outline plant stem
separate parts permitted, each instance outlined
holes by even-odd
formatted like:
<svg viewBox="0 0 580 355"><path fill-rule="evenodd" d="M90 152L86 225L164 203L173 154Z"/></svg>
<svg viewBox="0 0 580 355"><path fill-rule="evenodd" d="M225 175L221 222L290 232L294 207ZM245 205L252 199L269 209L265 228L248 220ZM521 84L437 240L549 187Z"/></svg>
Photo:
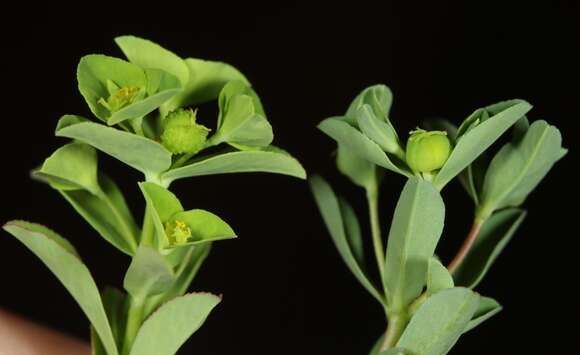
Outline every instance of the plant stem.
<svg viewBox="0 0 580 355"><path fill-rule="evenodd" d="M151 208L147 205L145 209L145 213L144 215L142 231L140 244L148 246L154 246L154 235L155 231Z"/></svg>
<svg viewBox="0 0 580 355"><path fill-rule="evenodd" d="M484 222L484 220L476 218L467 236L459 250L447 267L450 273L452 273L459 267L466 257L471 249L479 233Z"/></svg>
<svg viewBox="0 0 580 355"><path fill-rule="evenodd" d="M378 208L378 187L376 182L367 188L367 198L372 237L374 250L377 263L381 279L381 283L384 279L384 263L385 259L382 239L381 234L379 215Z"/></svg>
<svg viewBox="0 0 580 355"><path fill-rule="evenodd" d="M385 333L384 339L380 349L381 352L395 346L397 342L402 334L408 322L408 317L403 314L397 314L390 317L387 329Z"/></svg>
<svg viewBox="0 0 580 355"><path fill-rule="evenodd" d="M129 299L130 304L129 306L126 326L121 355L127 355L129 354L135 338L140 328L145 316L144 311L144 302L130 296Z"/></svg>

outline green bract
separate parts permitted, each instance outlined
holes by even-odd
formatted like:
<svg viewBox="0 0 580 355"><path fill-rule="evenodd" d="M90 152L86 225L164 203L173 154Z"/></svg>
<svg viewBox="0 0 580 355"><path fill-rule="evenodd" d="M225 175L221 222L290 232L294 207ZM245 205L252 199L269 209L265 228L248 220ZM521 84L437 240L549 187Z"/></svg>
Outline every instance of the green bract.
<svg viewBox="0 0 580 355"><path fill-rule="evenodd" d="M47 158L32 174L35 179L45 182L63 196L96 233L132 259L123 279L124 292L110 288L100 292L72 244L44 226L22 221L10 221L3 226L43 261L73 296L90 321L93 355L172 355L203 323L221 298L207 293L187 293L189 286L208 254L214 241L236 238L234 231L221 217L202 209L185 210L176 195L168 189L173 180L196 176L246 172L269 172L305 178L305 172L299 162L282 149L272 146L273 133L258 96L244 76L229 64L192 58L184 59L150 41L131 36L125 36L115 39L129 61L104 55L89 55L82 58L77 69L78 86L92 116L65 115L57 122L56 136L71 139ZM113 180L99 169L97 152L102 152L143 173L144 181L138 183L146 206L141 228L137 224L122 192ZM207 114L194 106L213 100L219 111L210 129L198 123L195 115ZM204 148L221 145L210 154L202 155Z"/></svg>
<svg viewBox="0 0 580 355"><path fill-rule="evenodd" d="M345 115L327 118L318 127L337 142L336 168L355 184L363 188L367 196L370 237L363 237L356 212L343 197L338 196L323 178L315 176L310 179L311 188L325 224L339 253L349 269L366 290L379 302L388 320L388 328L371 349L370 355L404 354L421 355L442 355L448 353L462 334L474 328L500 311L502 307L492 298L480 296L472 290L481 281L524 219L527 212L519 207L553 166L567 151L561 145L562 138L557 128L543 121L529 123L525 115L532 106L521 100L506 101L475 110L458 128L452 123L442 120L424 123L431 131L419 129L411 132L404 151L389 116L392 99L391 91L385 85L375 85L364 90L352 101ZM445 208L440 192L456 175L475 202L474 223L463 245L447 266L434 254L443 231ZM379 193L383 174L390 171L403 175L407 180L397 203L387 238L383 238L379 209ZM380 282L373 282L364 253L364 242L371 240ZM512 139L492 158L485 151L512 126Z"/></svg>

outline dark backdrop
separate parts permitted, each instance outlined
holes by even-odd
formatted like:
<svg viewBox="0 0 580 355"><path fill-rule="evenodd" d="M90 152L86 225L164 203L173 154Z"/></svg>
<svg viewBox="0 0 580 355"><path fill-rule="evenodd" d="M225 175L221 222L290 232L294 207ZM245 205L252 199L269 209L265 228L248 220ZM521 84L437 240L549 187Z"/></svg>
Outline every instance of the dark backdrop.
<svg viewBox="0 0 580 355"><path fill-rule="evenodd" d="M573 288L578 281L577 234L572 223L578 212L574 191L578 110L579 9L575 2L529 1L520 6L508 1L501 5L429 2L387 2L380 7L358 1L347 5L229 6L226 2L212 7L166 3L172 10L134 5L139 10L129 16L116 5L80 2L63 9L28 8L26 12L4 11L2 30L2 194L1 221L20 217L52 226L75 244L100 284L120 285L128 261L96 235L52 189L29 180L28 172L65 141L52 136L56 121L63 113L89 113L76 88L75 67L81 55L97 52L121 56L111 39L118 34L133 34L149 38L182 55L232 62L250 78L263 100L275 130L275 142L299 158L310 173L323 173L364 213L363 194L335 172L331 157L335 144L314 127L322 118L342 113L356 93L372 83L387 83L395 94L392 119L402 133L414 127L421 119L435 115L447 117L457 123L478 107L508 98L525 98L535 105L530 118L548 120L563 130L565 145L572 150L526 202L530 216L478 290L499 300L506 310L463 338L451 354L576 353L579 309ZM185 346L180 353L215 354L241 353L262 354L365 354L385 326L381 309L354 279L339 258L322 223L305 182L278 175L240 174L190 179L173 186L187 206L205 208L225 217L241 236L236 240L217 243L192 288L222 293L225 298L200 331ZM0 239L0 306L77 336L87 338L87 323L78 307L47 269L18 242L4 234ZM473 206L456 182L443 191L448 210L444 238L437 252L446 259L455 251L468 228ZM134 182L140 175L103 155L100 163L120 182L137 214L143 202ZM386 230L403 180L390 174L383 187L381 216ZM75 16L69 13L73 6L79 10Z"/></svg>

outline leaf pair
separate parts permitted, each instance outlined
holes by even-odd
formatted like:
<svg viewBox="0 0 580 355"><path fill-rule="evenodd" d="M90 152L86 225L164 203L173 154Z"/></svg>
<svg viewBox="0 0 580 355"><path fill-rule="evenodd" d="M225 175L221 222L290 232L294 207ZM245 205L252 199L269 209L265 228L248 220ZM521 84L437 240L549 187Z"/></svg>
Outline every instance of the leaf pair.
<svg viewBox="0 0 580 355"><path fill-rule="evenodd" d="M110 310L119 311L119 302L123 302L118 295L114 297L104 295L102 299L95 283L88 269L82 262L73 246L69 242L50 230L40 225L21 221L11 221L4 225L4 229L15 237L39 257L42 261L57 277L77 302L91 323L98 339L93 340L101 343L102 355L118 355L119 351L112 325L108 318L114 319L115 313L106 314L103 299L107 300L107 305ZM138 334L132 347L130 355L173 355L189 336L201 326L210 312L220 301L219 297L206 293L195 293L176 298L162 306L145 321ZM117 307L112 306L117 303Z"/></svg>
<svg viewBox="0 0 580 355"><path fill-rule="evenodd" d="M82 143L70 143L55 151L50 157L46 159L41 167L33 172L33 176L47 182L60 193L91 226L107 241L126 254L132 255L136 252L138 230L132 215L121 192L114 182L104 175L98 173L97 158L97 152L92 147Z"/></svg>

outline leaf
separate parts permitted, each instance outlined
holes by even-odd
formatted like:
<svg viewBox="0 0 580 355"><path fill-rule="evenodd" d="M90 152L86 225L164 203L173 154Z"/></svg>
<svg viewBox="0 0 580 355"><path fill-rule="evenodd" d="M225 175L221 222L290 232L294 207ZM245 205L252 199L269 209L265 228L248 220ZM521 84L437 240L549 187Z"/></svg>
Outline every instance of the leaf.
<svg viewBox="0 0 580 355"><path fill-rule="evenodd" d="M349 149L344 147L340 144L338 144L336 162L338 170L344 175L346 176L355 184L366 189L372 186L376 183L377 173L376 165L352 153Z"/></svg>
<svg viewBox="0 0 580 355"><path fill-rule="evenodd" d="M47 228L40 225L22 221L10 221L2 227L15 237L34 253L49 268L65 287L77 302L95 329L109 355L117 355L118 353L113 335L96 285L88 269L73 250L71 245L55 233L51 231L47 232Z"/></svg>
<svg viewBox="0 0 580 355"><path fill-rule="evenodd" d="M431 257L428 264L427 279L427 288L426 292L428 297L442 290L454 287L453 279L447 268L435 257Z"/></svg>
<svg viewBox="0 0 580 355"><path fill-rule="evenodd" d="M491 298L481 296L479 299L478 307L472 318L467 325L467 327L462 331L465 333L472 329L476 327L502 310L502 306L498 302Z"/></svg>
<svg viewBox="0 0 580 355"><path fill-rule="evenodd" d="M172 52L151 41L141 38L129 35L115 37L116 44L118 45L130 62L144 68L155 68L163 70L178 78L184 87L189 81L189 69L184 60L179 57Z"/></svg>
<svg viewBox="0 0 580 355"><path fill-rule="evenodd" d="M97 171L97 153L93 148L85 144L79 143L70 143L59 148L48 158L44 162L41 168L32 174L39 174L46 178L51 185L56 189L63 190L72 190L83 189L88 191L95 195L101 194L102 192L98 182Z"/></svg>
<svg viewBox="0 0 580 355"><path fill-rule="evenodd" d="M389 118L389 114L392 104L393 96L391 91L387 86L380 84L369 87L363 90L353 101L346 112L346 116L350 118L356 117L356 111L364 105L369 105L376 117L387 122L390 126Z"/></svg>
<svg viewBox="0 0 580 355"><path fill-rule="evenodd" d="M197 244L220 240L236 238L236 234L230 226L218 216L210 212L199 209L195 209L193 210L179 212L173 215L170 219L168 223L178 220L184 222L191 231L191 236L188 242L178 246Z"/></svg>
<svg viewBox="0 0 580 355"><path fill-rule="evenodd" d="M139 186L145 198L147 205L147 213L149 213L153 220L154 226L156 231L155 236L155 245L159 251L167 246L169 242L165 230L165 223L167 223L173 215L184 210L178 198L171 192L167 189L157 184L150 182L140 182Z"/></svg>
<svg viewBox="0 0 580 355"><path fill-rule="evenodd" d="M355 112L358 125L362 132L370 139L380 146L385 151L391 153L397 153L401 155L404 154L399 142L397 134L394 128L389 122L382 121L377 118L373 112L371 107L365 104Z"/></svg>
<svg viewBox="0 0 580 355"><path fill-rule="evenodd" d="M341 118L333 117L322 121L318 126L319 129L332 138L337 141L339 145L362 158L390 170L406 176L412 176L410 172L395 165L380 147L355 128L350 125Z"/></svg>
<svg viewBox="0 0 580 355"><path fill-rule="evenodd" d="M233 97L228 107L228 111L224 114L223 123L216 133L212 138L212 143L217 144L222 142L261 147L267 146L273 141L273 134L271 126L264 116L257 114L253 105L251 97L244 95L240 95Z"/></svg>
<svg viewBox="0 0 580 355"><path fill-rule="evenodd" d="M382 297L375 287L369 280L363 271L352 251L345 232L343 219L338 200L332 189L322 177L318 176L313 176L309 181L311 189L321 214L334 243L347 266L361 284L366 288L368 292L382 304L384 302Z"/></svg>
<svg viewBox="0 0 580 355"><path fill-rule="evenodd" d="M530 127L523 138L519 141L506 144L496 155L491 162L485 176L482 195L482 202L477 214L485 218L495 210L511 206L519 206L547 174L554 164L565 154L561 145L562 138L558 129L544 121L535 121Z"/></svg>
<svg viewBox="0 0 580 355"><path fill-rule="evenodd" d="M389 298L389 305L396 312L402 311L415 299L419 296L425 284L429 258L433 257L434 251L442 232L444 222L445 208L443 201L439 193L432 184L424 180L413 177L408 180L404 187L397 204L389 234L386 253L384 282Z"/></svg>
<svg viewBox="0 0 580 355"><path fill-rule="evenodd" d="M220 297L207 293L193 293L180 297L176 298L163 305L144 322L136 337L130 353L132 355L174 355L182 345L195 331L201 327L211 311L220 301Z"/></svg>
<svg viewBox="0 0 580 355"><path fill-rule="evenodd" d="M83 118L71 115L65 115L61 119L57 127L56 136L64 137L79 140L94 147L136 169L144 173L159 173L168 169L171 164L171 153L160 144L152 140L136 135L118 130L114 128L91 122L85 122Z"/></svg>
<svg viewBox="0 0 580 355"><path fill-rule="evenodd" d="M493 263L513 236L515 232L522 222L526 215L526 211L515 208L498 211L485 221L478 236L466 258L453 273L454 280L456 285L472 288L476 287L483 278Z"/></svg>
<svg viewBox="0 0 580 355"><path fill-rule="evenodd" d="M101 295L105 310L118 348L121 348L125 333L128 308L127 295L115 288L110 287L106 287Z"/></svg>
<svg viewBox="0 0 580 355"><path fill-rule="evenodd" d="M144 300L148 297L162 293L168 289L175 280L175 276L173 272L172 267L164 258L160 253L153 249L144 245L140 245L125 275L124 282L124 287L134 299L140 300Z"/></svg>
<svg viewBox="0 0 580 355"><path fill-rule="evenodd" d="M461 172L494 142L519 119L533 107L528 103L522 100L512 102L512 105L482 122L459 137L457 142L448 159L444 165L434 178L433 183L440 191L450 180Z"/></svg>
<svg viewBox="0 0 580 355"><path fill-rule="evenodd" d="M107 84L112 81L118 87L135 87L143 89L147 86L147 79L144 70L138 66L117 58L101 55L88 55L81 58L77 68L77 77L79 90L87 103L93 114L102 120L106 121L110 116L110 111L104 106L97 102L101 99L106 99L111 94L108 89Z"/></svg>
<svg viewBox="0 0 580 355"><path fill-rule="evenodd" d="M241 81L249 85L249 82L243 74L235 68L227 63L191 58L184 59L189 71L189 80L182 93L174 98L164 106L165 113L179 107L195 106L217 98L224 85L230 81L237 80Z"/></svg>
<svg viewBox="0 0 580 355"><path fill-rule="evenodd" d="M471 319L479 304L479 296L468 289L456 287L442 291L428 298L419 308L409 323L398 342L397 346L405 349L414 355L442 355L447 353L456 342Z"/></svg>
<svg viewBox="0 0 580 355"><path fill-rule="evenodd" d="M350 204L343 198L338 197L338 199L341 212L344 223L345 233L350 247L354 256L359 264L360 265L364 265L364 249L363 240L361 234L360 225L358 219L354 210Z"/></svg>
<svg viewBox="0 0 580 355"><path fill-rule="evenodd" d="M270 147L264 150L242 151L236 151L219 154L202 159L180 168L170 170L162 175L162 180L168 183L181 178L219 174L249 172L263 172L283 174L305 179L306 173L298 161L284 151Z"/></svg>

